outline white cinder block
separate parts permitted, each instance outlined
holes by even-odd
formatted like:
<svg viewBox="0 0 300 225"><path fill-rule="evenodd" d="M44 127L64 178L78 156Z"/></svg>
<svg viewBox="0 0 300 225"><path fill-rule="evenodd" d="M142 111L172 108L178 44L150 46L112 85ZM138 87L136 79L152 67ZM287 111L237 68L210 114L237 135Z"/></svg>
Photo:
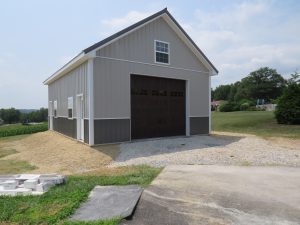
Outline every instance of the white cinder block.
<svg viewBox="0 0 300 225"><path fill-rule="evenodd" d="M36 185L36 191L39 192L45 192L49 190L50 188L51 187L56 185L53 183L49 183L45 182L47 183L40 183Z"/></svg>
<svg viewBox="0 0 300 225"><path fill-rule="evenodd" d="M6 190L11 190L16 189L16 188L18 185L18 181L14 180L7 180L9 181L2 182L1 186L3 186L3 189Z"/></svg>
<svg viewBox="0 0 300 225"><path fill-rule="evenodd" d="M36 188L37 183L38 185L38 180L36 179L30 179L25 181L24 182L24 188L35 190Z"/></svg>
<svg viewBox="0 0 300 225"><path fill-rule="evenodd" d="M18 189L10 190L0 190L0 195L16 196L19 195L29 195L33 192L32 191L31 189L21 188L16 188Z"/></svg>

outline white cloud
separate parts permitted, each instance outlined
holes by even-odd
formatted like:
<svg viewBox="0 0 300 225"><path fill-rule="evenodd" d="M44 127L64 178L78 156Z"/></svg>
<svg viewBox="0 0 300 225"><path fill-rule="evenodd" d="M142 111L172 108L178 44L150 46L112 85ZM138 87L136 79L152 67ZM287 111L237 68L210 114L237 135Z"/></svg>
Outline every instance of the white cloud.
<svg viewBox="0 0 300 225"><path fill-rule="evenodd" d="M234 82L249 74L252 71L260 67L267 66L275 68L284 75L291 73L300 67L300 39L294 38L300 36L300 31L297 24L300 18L298 14L286 16L269 1L256 1L252 2L244 2L227 7L225 9L216 11L209 11L195 10L195 20L189 23L185 22L183 26L193 39L211 60L220 71L219 76L213 78L213 87L221 84Z"/></svg>

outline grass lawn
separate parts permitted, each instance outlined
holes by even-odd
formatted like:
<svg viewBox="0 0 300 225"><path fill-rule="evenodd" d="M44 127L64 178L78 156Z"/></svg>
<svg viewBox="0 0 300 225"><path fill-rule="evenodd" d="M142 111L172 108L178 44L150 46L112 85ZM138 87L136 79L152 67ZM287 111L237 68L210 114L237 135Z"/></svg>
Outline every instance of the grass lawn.
<svg viewBox="0 0 300 225"><path fill-rule="evenodd" d="M137 184L146 187L157 176L161 169L153 168L146 166L138 166L125 169L123 174L119 174L115 176L69 176L66 184L54 187L44 194L40 196L18 196L16 197L0 196L0 224L73 224L96 224L109 225L118 224L120 220L116 218L108 221L101 221L90 223L70 222L65 220L74 213L75 209L79 207L80 203L86 200L91 190L97 185L120 185Z"/></svg>
<svg viewBox="0 0 300 225"><path fill-rule="evenodd" d="M300 125L287 125L277 124L273 112L259 111L241 111L239 112L212 112L212 130L215 131L233 132L240 133L246 133L253 134L264 137L278 137L295 138L300 139Z"/></svg>

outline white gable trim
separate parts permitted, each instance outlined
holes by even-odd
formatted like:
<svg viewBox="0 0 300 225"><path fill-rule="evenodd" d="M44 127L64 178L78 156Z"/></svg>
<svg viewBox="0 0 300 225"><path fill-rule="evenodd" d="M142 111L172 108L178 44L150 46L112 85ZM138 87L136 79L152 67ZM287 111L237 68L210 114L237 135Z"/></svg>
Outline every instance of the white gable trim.
<svg viewBox="0 0 300 225"><path fill-rule="evenodd" d="M174 31L179 37L187 46L195 55L201 63L203 63L206 68L210 71L210 75L217 75L217 73L215 70L205 58L191 42L181 30L167 14L165 14L164 13L163 18L167 23Z"/></svg>
<svg viewBox="0 0 300 225"><path fill-rule="evenodd" d="M209 70L209 74L212 76L213 75L217 75L217 72L211 65L205 57L199 51L176 24L167 13L164 13L136 27L104 44L98 47L87 53L84 53L83 51L66 64L60 69L47 79L43 82L46 86L47 85L58 79L63 76L67 73L89 59L95 57L98 50L103 48L120 39L139 29L156 20L162 17L167 23L175 32L180 38L191 50L203 65Z"/></svg>

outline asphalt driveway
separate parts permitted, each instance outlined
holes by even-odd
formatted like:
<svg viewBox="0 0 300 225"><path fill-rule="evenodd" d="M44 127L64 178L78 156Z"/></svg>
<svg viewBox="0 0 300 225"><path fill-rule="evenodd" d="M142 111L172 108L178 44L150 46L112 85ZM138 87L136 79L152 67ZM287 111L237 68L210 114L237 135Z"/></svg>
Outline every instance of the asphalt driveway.
<svg viewBox="0 0 300 225"><path fill-rule="evenodd" d="M156 224L165 225L183 225L187 224L198 225L227 225L231 224L246 225L293 225L300 224L300 168L276 167L250 167L228 166L188 166L175 165L166 167L163 171L144 192L138 205L134 215L130 220L123 221L122 225L152 225Z"/></svg>

